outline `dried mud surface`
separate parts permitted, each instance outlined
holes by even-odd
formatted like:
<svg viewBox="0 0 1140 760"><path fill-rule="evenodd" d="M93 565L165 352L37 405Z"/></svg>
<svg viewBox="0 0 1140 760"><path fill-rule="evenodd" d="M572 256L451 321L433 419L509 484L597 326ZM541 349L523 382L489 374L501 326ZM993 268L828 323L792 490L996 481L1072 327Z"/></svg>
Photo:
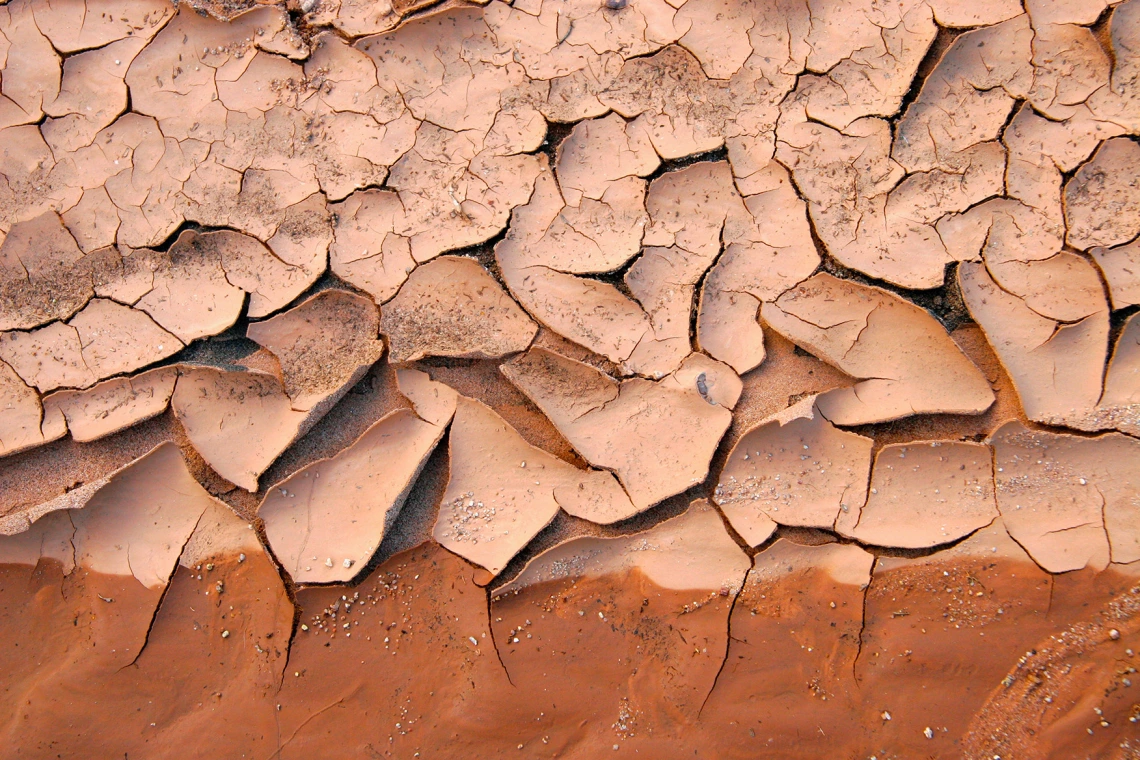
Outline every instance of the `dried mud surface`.
<svg viewBox="0 0 1140 760"><path fill-rule="evenodd" d="M489 757L1137 759L1140 750L1140 0L0 0L0 666L0 754L13 757L485 758Z"/></svg>

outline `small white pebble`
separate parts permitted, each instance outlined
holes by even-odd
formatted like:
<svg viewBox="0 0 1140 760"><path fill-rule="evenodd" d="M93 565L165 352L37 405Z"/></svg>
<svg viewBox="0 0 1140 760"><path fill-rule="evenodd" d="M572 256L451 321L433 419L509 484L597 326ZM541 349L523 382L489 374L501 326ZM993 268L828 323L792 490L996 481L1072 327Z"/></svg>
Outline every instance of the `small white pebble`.
<svg viewBox="0 0 1140 760"><path fill-rule="evenodd" d="M934 735L933 731L930 727L926 727L923 732L923 735L928 739L933 739Z"/></svg>
<svg viewBox="0 0 1140 760"><path fill-rule="evenodd" d="M222 638L228 638L230 634L228 630L223 630L222 635L221 633Z"/></svg>

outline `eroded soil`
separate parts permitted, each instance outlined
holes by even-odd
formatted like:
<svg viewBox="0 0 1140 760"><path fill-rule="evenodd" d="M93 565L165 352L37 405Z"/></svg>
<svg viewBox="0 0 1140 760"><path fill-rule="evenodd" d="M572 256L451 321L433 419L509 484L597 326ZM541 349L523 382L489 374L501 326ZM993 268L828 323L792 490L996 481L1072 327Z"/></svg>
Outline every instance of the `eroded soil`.
<svg viewBox="0 0 1140 760"><path fill-rule="evenodd" d="M0 0L0 649L5 757L482 758L611 756L753 758L1140 758L1140 0L521 0L394 2L383 0Z"/></svg>

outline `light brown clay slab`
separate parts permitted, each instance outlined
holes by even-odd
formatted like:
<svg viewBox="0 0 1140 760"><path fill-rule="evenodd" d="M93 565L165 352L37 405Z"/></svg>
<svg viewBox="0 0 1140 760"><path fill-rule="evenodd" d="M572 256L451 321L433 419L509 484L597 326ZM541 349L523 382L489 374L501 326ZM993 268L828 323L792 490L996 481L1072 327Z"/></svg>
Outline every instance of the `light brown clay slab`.
<svg viewBox="0 0 1140 760"><path fill-rule="evenodd" d="M162 367L132 376L105 380L84 391L60 391L44 397L43 402L46 409L58 408L66 420L67 428L75 441L84 442L96 440L161 414L168 406L178 372L176 367Z"/></svg>
<svg viewBox="0 0 1140 760"><path fill-rule="evenodd" d="M584 537L572 539L549 549L531 560L517 577L496 591L500 595L549 581L615 574L636 567L655 583L664 589L726 591L732 595L740 589L749 566L747 555L732 541L715 510L705 500L693 501L685 513L648 530L627 536L611 538Z"/></svg>
<svg viewBox="0 0 1140 760"><path fill-rule="evenodd" d="M655 383L638 378L619 383L598 370L539 347L501 367L504 374L530 398L550 419L576 450L592 465L614 471L636 505L642 510L705 479L713 452L731 421L731 411L702 396L695 378L692 387L680 389L665 382Z"/></svg>
<svg viewBox="0 0 1140 760"><path fill-rule="evenodd" d="M871 464L872 439L836 428L815 409L815 395L805 399L752 428L736 443L720 476L713 497L737 532L752 546L760 545L774 532L778 524L829 529L849 513L857 514L866 497Z"/></svg>
<svg viewBox="0 0 1140 760"><path fill-rule="evenodd" d="M296 583L344 582L352 579L368 562L398 514L416 477L444 432L444 427L425 422L409 409L397 409L376 422L358 440L332 458L315 462L271 487L258 509L273 553Z"/></svg>
<svg viewBox="0 0 1140 760"><path fill-rule="evenodd" d="M14 225L0 244L0 330L31 329L54 320L66 319L81 309L93 295L90 278L82 276L82 254L75 240L55 213L46 213L31 220Z"/></svg>
<svg viewBox="0 0 1140 760"><path fill-rule="evenodd" d="M252 323L247 329L247 336L273 353L280 365L285 389L295 410L307 411L320 409L326 412L383 354L383 344L378 337L379 318L375 304L362 296L342 290L325 290L311 297L293 309L261 322Z"/></svg>
<svg viewBox="0 0 1140 760"><path fill-rule="evenodd" d="M49 425L44 416L39 397L35 390L26 385L13 368L0 360L0 456L11 454L42 444L66 434L66 426L49 432Z"/></svg>
<svg viewBox="0 0 1140 760"><path fill-rule="evenodd" d="M502 289L487 270L474 260L456 256L444 256L418 267L383 309L381 330L388 339L390 362L399 363L418 360L428 356L441 356L465 358L495 358L526 350L537 331L537 326Z"/></svg>
<svg viewBox="0 0 1140 760"><path fill-rule="evenodd" d="M575 468L531 447L500 417L480 402L460 398L449 439L450 475L432 535L443 546L496 575L533 537L553 520L560 506L554 494L559 486L566 487L566 470Z"/></svg>
<svg viewBox="0 0 1140 760"><path fill-rule="evenodd" d="M762 307L762 316L771 327L853 377L866 378L851 388L838 389L822 395L816 404L821 413L836 425L851 425L885 421L919 413L981 413L993 403L994 395L984 376L960 351L941 326L924 310L886 291L835 278L828 274L818 274Z"/></svg>
<svg viewBox="0 0 1140 760"><path fill-rule="evenodd" d="M1093 430L1113 425L1095 410L1102 393L1102 379L1109 329L1107 304L1092 264L1074 254L1060 253L1048 262L1038 262L1011 271L1027 276L1020 282L1001 288L984 265L965 262L959 266L958 277L964 300L1012 378L1027 416L1032 420ZM1011 291L1019 285L1024 298ZM1050 310L1058 315L1050 319Z"/></svg>
<svg viewBox="0 0 1140 760"><path fill-rule="evenodd" d="M1121 557L1137 557L1135 523L1134 487L1125 473L1135 471L1136 442L1117 433L1086 440L1066 435L1028 429L1018 422L1010 422L997 429L990 440L994 453L997 504L1009 533L1041 567L1050 572L1061 573L1086 567L1103 568L1110 560L1110 534L1105 529L1112 513L1111 523L1124 534L1117 537Z"/></svg>
<svg viewBox="0 0 1140 760"><path fill-rule="evenodd" d="M171 405L194 447L219 475L250 492L258 491L258 478L281 453L307 430L313 421L311 413L295 410L279 379L263 372L226 371L205 367L190 367L182 371L171 399Z"/></svg>
<svg viewBox="0 0 1140 760"><path fill-rule="evenodd" d="M1111 412L1119 430L1134 436L1140 432L1140 319L1134 313L1126 322L1117 340L1113 355L1106 372L1104 390L1100 402L1100 408Z"/></svg>
<svg viewBox="0 0 1140 760"><path fill-rule="evenodd" d="M1134 241L1123 245L1111 248L1097 247L1090 250L1091 255L1103 274L1108 287L1113 309L1119 309L1140 303L1140 241Z"/></svg>
<svg viewBox="0 0 1140 760"><path fill-rule="evenodd" d="M1081 250L1086 250L1095 246L1109 247L1131 242L1140 232L1140 203L1137 199L1137 190L1140 186L1140 145L1125 136L1105 141L1097 150L1092 159L1078 170L1065 186L1065 220L1068 229L1066 239L1069 244Z"/></svg>
<svg viewBox="0 0 1140 760"><path fill-rule="evenodd" d="M749 582L762 583L778 582L785 575L805 566L826 574L836 583L863 589L871 583L871 573L875 560L875 556L854 544L824 543L813 547L799 544L782 537L754 557Z"/></svg>
<svg viewBox="0 0 1140 760"><path fill-rule="evenodd" d="M330 205L330 211L335 215L334 238L329 250L331 271L369 294L379 303L389 300L398 290L414 267L409 241L395 232L402 210L398 196L394 193L376 190L368 190L354 194L341 203Z"/></svg>
<svg viewBox="0 0 1140 760"><path fill-rule="evenodd" d="M892 444L881 449L876 455L866 502L862 507L840 515L834 528L839 532L867 544L904 548L926 548L952 542L991 523L998 515L994 494L993 466L990 448L983 444L947 441L920 441L908 444Z"/></svg>

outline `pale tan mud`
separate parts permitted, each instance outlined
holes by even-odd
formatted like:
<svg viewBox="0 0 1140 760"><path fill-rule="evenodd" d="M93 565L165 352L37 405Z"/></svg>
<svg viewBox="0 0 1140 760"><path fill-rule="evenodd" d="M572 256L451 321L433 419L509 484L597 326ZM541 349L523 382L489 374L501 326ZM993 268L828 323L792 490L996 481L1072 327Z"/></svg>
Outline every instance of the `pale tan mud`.
<svg viewBox="0 0 1140 760"><path fill-rule="evenodd" d="M1090 759L1140 758L1140 628L1140 93L1139 0L0 0L0 606L2 745L11 757L484 758L521 757Z"/></svg>

